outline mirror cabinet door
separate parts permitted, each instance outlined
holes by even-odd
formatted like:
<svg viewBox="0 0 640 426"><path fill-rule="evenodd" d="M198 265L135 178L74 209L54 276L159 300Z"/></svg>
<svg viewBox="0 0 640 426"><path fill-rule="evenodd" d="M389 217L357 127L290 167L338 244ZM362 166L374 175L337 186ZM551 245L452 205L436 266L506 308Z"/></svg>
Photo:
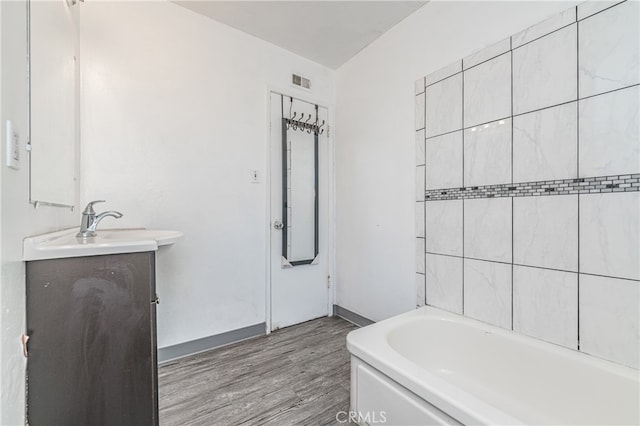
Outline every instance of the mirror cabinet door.
<svg viewBox="0 0 640 426"><path fill-rule="evenodd" d="M65 0L52 1L40 0L27 1L28 13L29 53L29 118L30 166L30 201L54 205L73 206L76 201L76 169L78 130L78 88L77 49L78 32L77 28L78 6L73 6Z"/></svg>

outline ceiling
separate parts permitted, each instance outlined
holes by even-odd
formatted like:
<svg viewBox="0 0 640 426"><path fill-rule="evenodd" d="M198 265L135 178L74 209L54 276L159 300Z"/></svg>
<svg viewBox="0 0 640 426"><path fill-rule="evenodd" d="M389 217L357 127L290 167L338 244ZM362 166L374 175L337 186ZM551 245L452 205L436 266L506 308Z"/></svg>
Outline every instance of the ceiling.
<svg viewBox="0 0 640 426"><path fill-rule="evenodd" d="M333 69L336 69L377 38L426 3L426 1L205 1L173 1L177 4L227 25L272 43L292 52Z"/></svg>

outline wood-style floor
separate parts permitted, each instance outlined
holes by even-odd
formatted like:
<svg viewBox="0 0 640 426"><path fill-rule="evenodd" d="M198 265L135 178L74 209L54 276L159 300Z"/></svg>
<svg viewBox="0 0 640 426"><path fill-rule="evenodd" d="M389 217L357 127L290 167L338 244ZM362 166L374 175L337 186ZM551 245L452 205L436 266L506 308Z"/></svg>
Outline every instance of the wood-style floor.
<svg viewBox="0 0 640 426"><path fill-rule="evenodd" d="M161 425L222 425L226 426L245 425L320 425L337 424L336 415L339 411L349 412L350 363L346 343L346 334L357 327L342 319L330 316L276 331L268 336L259 337L211 351L164 364L159 369L159 404Z"/></svg>

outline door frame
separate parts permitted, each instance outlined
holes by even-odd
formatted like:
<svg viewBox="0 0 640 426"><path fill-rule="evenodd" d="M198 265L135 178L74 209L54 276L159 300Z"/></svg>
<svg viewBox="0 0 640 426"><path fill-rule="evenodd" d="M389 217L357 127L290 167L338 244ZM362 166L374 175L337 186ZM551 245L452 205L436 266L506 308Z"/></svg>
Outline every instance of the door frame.
<svg viewBox="0 0 640 426"><path fill-rule="evenodd" d="M333 124L335 121L334 104L325 99L318 99L293 87L281 87L268 85L265 92L266 116L266 141L265 145L266 159L264 166L265 174L264 178L265 186L265 228L266 235L265 242L266 246L265 271L265 319L266 335L271 333L272 290L271 271L271 213L271 189L272 177L271 156L271 94L283 95L301 101L327 108L327 114L329 121L327 125L327 137L329 165L327 163L328 183L328 215L327 244L328 248L327 259L328 263L327 268L329 274L327 294L327 308L328 316L333 316L333 307L335 299L335 235L336 229L335 216L335 132ZM275 173L281 173L278 169Z"/></svg>

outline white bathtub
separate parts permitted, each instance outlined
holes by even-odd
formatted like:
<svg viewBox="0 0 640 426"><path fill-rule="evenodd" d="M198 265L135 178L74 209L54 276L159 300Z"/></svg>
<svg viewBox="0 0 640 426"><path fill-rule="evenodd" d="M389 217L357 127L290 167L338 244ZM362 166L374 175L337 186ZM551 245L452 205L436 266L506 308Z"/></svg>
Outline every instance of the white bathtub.
<svg viewBox="0 0 640 426"><path fill-rule="evenodd" d="M639 424L640 417L639 371L612 363L572 350L547 343L477 321L429 307L425 307L351 332L347 338L347 346L352 356L351 379L351 410L360 413L362 424L536 424L596 424L600 425Z"/></svg>

